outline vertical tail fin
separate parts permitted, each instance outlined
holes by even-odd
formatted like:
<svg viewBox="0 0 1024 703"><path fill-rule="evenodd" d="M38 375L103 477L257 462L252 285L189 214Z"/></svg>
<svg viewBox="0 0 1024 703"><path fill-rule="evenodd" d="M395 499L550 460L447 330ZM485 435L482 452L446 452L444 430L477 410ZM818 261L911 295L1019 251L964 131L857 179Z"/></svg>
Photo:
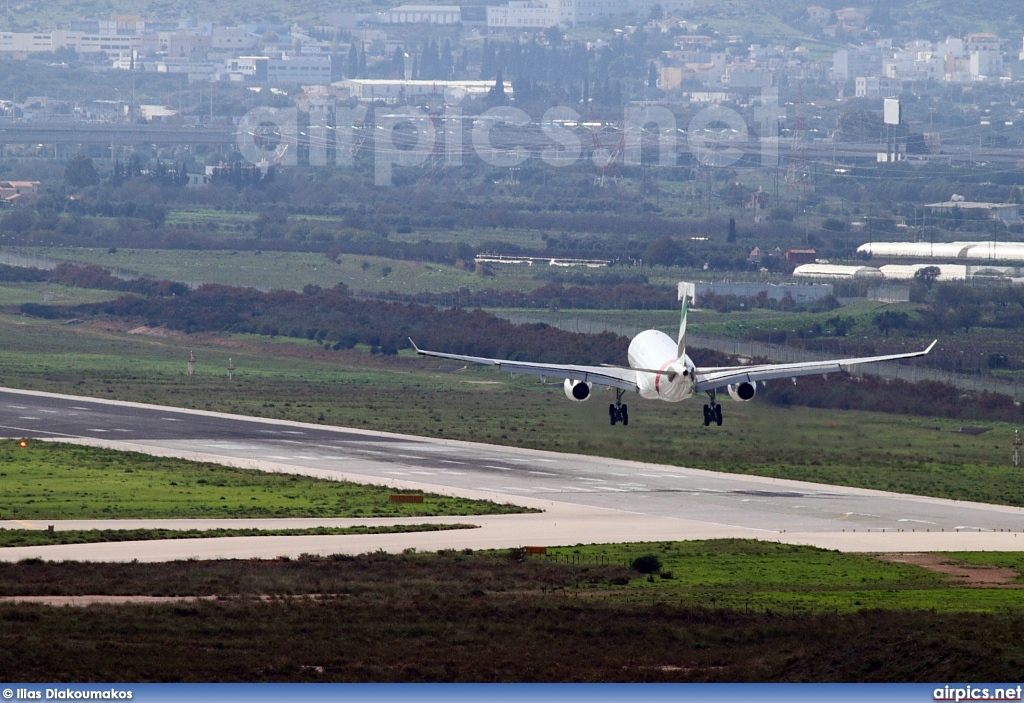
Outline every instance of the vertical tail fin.
<svg viewBox="0 0 1024 703"><path fill-rule="evenodd" d="M685 353L686 343L686 332L688 308L691 302L695 302L695 284L686 282L679 282L678 287L678 298L682 301L681 312L681 317L677 343L677 358L682 358Z"/></svg>

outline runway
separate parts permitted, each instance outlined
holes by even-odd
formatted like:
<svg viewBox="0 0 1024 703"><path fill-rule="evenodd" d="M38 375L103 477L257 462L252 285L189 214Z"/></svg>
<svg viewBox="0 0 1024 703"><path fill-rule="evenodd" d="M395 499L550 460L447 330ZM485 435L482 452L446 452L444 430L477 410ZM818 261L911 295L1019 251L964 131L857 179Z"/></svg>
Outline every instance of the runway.
<svg viewBox="0 0 1024 703"><path fill-rule="evenodd" d="M776 540L853 551L899 551L971 549L1024 550L1024 509L617 460L392 434L0 388L0 436L56 439L216 462L236 466L382 484L543 508L544 514L462 518L417 518L412 521L478 524L480 529L384 535L236 538L0 549L0 561L36 556L55 559L163 559L297 555L301 553L355 553L377 549L487 548L620 541L741 537ZM146 525L198 527L220 525L276 526L374 524L371 520L287 521L145 521ZM110 521L47 521L58 529L109 526ZM136 527L141 521L121 521L119 526ZM0 527L26 527L20 523L0 522Z"/></svg>

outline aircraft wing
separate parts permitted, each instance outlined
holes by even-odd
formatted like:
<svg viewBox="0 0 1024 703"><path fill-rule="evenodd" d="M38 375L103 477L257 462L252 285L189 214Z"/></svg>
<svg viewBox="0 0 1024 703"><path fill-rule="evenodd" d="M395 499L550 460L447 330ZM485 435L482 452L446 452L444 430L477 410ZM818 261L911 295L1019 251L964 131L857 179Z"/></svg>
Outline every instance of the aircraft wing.
<svg viewBox="0 0 1024 703"><path fill-rule="evenodd" d="M497 366L502 370L514 374L523 374L582 381L605 387L612 387L638 393L637 370L623 367L546 364L461 355L421 350L409 339L414 349L420 355L491 366Z"/></svg>
<svg viewBox="0 0 1024 703"><path fill-rule="evenodd" d="M698 369L695 374L696 380L695 392L707 391L738 383L764 381L781 378L794 378L798 376L817 375L848 371L851 367L864 364L920 357L929 353L936 344L936 339L923 351L901 354L794 363L754 365L735 367L719 367L704 370Z"/></svg>

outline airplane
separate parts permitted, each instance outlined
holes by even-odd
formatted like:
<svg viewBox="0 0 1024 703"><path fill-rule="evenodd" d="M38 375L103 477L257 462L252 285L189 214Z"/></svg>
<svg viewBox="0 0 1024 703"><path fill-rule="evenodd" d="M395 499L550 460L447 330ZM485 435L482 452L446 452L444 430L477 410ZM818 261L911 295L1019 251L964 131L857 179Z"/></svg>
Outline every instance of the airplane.
<svg viewBox="0 0 1024 703"><path fill-rule="evenodd" d="M594 387L616 389L616 402L609 405L610 425L629 425L628 406L621 402L625 392L636 392L643 398L674 402L686 400L699 393L707 393L711 402L704 405L704 426L724 424L721 405L716 402L718 392L724 389L735 402L750 402L756 394L757 383L782 378L795 379L800 376L848 372L853 366L925 356L934 348L937 339L922 351L898 354L806 362L719 367L697 367L686 353L686 333L688 309L696 294L693 283L680 282L679 290L682 301L680 326L676 342L660 330L646 330L635 336L628 347L628 366L601 365L597 366L534 363L445 353L419 349L410 337L413 348L419 355L498 367L513 374L539 375L544 383L548 377L562 378L565 395L572 401L583 402L590 398Z"/></svg>

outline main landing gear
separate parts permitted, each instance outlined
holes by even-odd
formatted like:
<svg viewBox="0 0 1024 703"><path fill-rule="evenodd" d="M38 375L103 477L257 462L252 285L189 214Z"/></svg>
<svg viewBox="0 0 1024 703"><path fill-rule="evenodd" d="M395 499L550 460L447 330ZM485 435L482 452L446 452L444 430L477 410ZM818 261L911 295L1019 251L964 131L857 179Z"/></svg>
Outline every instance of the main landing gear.
<svg viewBox="0 0 1024 703"><path fill-rule="evenodd" d="M716 393L715 390L708 391L710 403L703 406L704 416L704 426L707 427L714 421L717 426L721 426L723 422L723 418L721 405L716 403Z"/></svg>
<svg viewBox="0 0 1024 703"><path fill-rule="evenodd" d="M616 402L609 405L610 426L614 426L620 421L626 427L629 421L628 412L628 406L621 403L622 396L624 392L622 389L616 389Z"/></svg>

